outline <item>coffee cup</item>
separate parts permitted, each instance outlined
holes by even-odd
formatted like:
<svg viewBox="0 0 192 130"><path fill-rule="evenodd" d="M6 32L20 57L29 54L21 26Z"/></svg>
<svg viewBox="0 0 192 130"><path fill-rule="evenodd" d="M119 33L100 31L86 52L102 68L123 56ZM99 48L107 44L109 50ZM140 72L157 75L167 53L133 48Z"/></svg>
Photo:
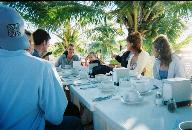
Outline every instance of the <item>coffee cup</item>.
<svg viewBox="0 0 192 130"><path fill-rule="evenodd" d="M140 96L139 92L134 90L130 90L129 92L123 95L123 99L126 101L134 101L138 100Z"/></svg>
<svg viewBox="0 0 192 130"><path fill-rule="evenodd" d="M149 85L148 80L137 80L139 81L135 81L134 84L136 88L139 92L145 92L149 90Z"/></svg>

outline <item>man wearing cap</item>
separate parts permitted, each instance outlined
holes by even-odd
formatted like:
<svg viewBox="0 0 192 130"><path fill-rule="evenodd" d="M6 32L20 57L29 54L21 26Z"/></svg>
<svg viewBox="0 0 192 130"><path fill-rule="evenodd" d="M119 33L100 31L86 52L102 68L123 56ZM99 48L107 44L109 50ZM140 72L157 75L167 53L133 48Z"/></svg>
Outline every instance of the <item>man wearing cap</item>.
<svg viewBox="0 0 192 130"><path fill-rule="evenodd" d="M45 120L49 121L51 124L55 124L49 129L78 130L82 130L81 124L77 118L69 117L63 117L63 115L67 105L67 100L62 88L61 82L57 73L55 69L52 68L51 64L44 60L35 57L30 55L26 50L29 46L29 44L26 34L25 36L24 23L23 18L12 8L2 5L0 5L0 46L0 114L1 112L0 121L0 130L6 130L10 129L15 130L45 130Z"/></svg>

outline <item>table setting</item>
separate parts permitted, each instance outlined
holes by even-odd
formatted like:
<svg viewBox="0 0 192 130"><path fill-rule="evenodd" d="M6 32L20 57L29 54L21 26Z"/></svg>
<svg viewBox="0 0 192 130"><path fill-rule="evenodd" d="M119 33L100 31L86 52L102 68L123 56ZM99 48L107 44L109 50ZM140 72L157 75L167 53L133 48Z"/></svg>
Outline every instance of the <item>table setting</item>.
<svg viewBox="0 0 192 130"><path fill-rule="evenodd" d="M164 87L167 86L162 80L158 80L151 78L140 76L131 75L131 77L120 77L118 81L119 81L119 85L115 84L114 85L113 76L102 75L96 75L95 78L88 78L86 71L79 70L76 76L72 75L67 77L62 77L64 81L71 80L71 83L67 85L70 85L72 95L76 97L78 101L85 105L93 114L94 119L93 119L95 130L118 130L149 130L153 129L162 130L179 130L179 124L188 120L192 120L192 107L187 107L177 108L173 112L168 104L174 104L174 100L172 101L170 99L167 105L163 104L163 97L167 95L165 92L163 96ZM63 69L61 74L65 72ZM168 121L171 124L167 124Z"/></svg>

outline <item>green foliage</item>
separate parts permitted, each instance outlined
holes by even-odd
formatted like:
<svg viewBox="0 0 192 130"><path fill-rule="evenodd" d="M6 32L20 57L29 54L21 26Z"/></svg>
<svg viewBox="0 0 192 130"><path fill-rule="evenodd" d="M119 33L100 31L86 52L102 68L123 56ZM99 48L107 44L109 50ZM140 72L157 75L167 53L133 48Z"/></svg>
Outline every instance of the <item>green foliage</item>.
<svg viewBox="0 0 192 130"><path fill-rule="evenodd" d="M192 2L186 1L178 1L180 2L174 1L147 1L149 2L141 1L110 1L112 2L117 6L116 9L109 12L110 17L114 17L119 24L121 24L125 25L129 33L133 32L133 31L137 30L143 34L144 38L144 47L147 51L151 52L151 46L152 42L156 36L157 37L160 34L166 34L172 44L175 44L176 40L180 35L183 29L185 24L182 21L183 18L189 18L192 7Z"/></svg>
<svg viewBox="0 0 192 130"><path fill-rule="evenodd" d="M113 65L119 65L120 63L116 60L110 60L110 64Z"/></svg>
<svg viewBox="0 0 192 130"><path fill-rule="evenodd" d="M192 34L188 35L190 36L187 36L184 40L179 43L175 44L172 44L172 47L173 51L177 51L181 48L185 46L191 42L192 40Z"/></svg>
<svg viewBox="0 0 192 130"><path fill-rule="evenodd" d="M93 50L93 51L98 53L98 54L102 60L107 60L107 59L111 53L112 50L116 50L117 47L118 49L117 41L116 43L115 36L117 36L119 34L117 30L118 30L118 29L111 26L112 25L107 25L107 23L104 24L106 25L102 25L98 27L96 27L88 32L88 36L90 36L90 38L94 41L96 42L92 42L89 47L89 50Z"/></svg>
<svg viewBox="0 0 192 130"><path fill-rule="evenodd" d="M6 4L12 7L17 9L20 14L27 20L33 23L42 28L48 29L50 31L56 31L59 27L63 25L63 22L70 21L72 18L76 20L83 26L88 23L94 22L98 23L102 21L103 21L103 16L104 14L102 10L96 8L92 8L92 7L85 4L83 3L85 2L75 1L44 1L34 2L30 1L28 2L4 2L4 4Z"/></svg>
<svg viewBox="0 0 192 130"><path fill-rule="evenodd" d="M63 46L63 44L61 43L57 43L49 47L49 51L52 51L53 55L56 57L60 56L60 54L61 56L64 51Z"/></svg>
<svg viewBox="0 0 192 130"><path fill-rule="evenodd" d="M184 45L184 43L178 46L176 40L180 35L183 30L186 21L190 18L192 9L192 2L190 1L121 1L52 1L42 1L36 2L31 1L27 2L1 2L17 9L20 14L28 21L33 23L40 28L56 32L56 35L62 40L62 44L56 44L54 51L56 56L62 52L64 46L66 46L71 42L75 44L77 51L83 55L85 55L88 51L93 50L97 52L101 55L104 60L109 56L111 51L119 52L119 45L125 46L126 42L122 41L117 41L115 37L125 35L122 29L122 25L126 27L128 33L135 31L141 32L144 37L143 47L149 52L151 52L151 45L153 40L160 34L165 34L168 36L170 43L172 43L175 48L178 49ZM83 45L86 43L91 43L88 45ZM187 41L191 40L189 37Z"/></svg>

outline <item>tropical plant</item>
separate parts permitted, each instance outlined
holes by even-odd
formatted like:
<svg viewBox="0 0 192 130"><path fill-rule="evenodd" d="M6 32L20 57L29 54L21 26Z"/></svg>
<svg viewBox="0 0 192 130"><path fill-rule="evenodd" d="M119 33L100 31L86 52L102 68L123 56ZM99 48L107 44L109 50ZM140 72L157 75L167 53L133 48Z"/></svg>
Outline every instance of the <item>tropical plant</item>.
<svg viewBox="0 0 192 130"><path fill-rule="evenodd" d="M83 37L88 37L94 43L93 47L97 50L101 50L104 55L108 53L108 48L113 49L111 46L113 42L109 40L114 40L114 35L118 35L118 33L114 33L113 37L108 38L113 33L110 31L106 31L106 28L110 28L115 29L111 24L104 25L108 22L105 21L112 21L113 25L119 23L121 29L117 29L122 31L122 27L125 26L128 34L134 31L139 31L144 37L144 47L147 51L151 52L151 44L155 37L161 34L166 34L172 44L177 45L177 41L176 40L180 35L183 30L185 23L191 15L192 5L191 1L129 1L85 1L87 2L79 1L58 1L50 2L43 1L39 2L2 2L17 9L22 15L25 19L37 25L42 28L45 28L51 31L57 31L59 28L61 33L56 34L63 39L63 43L67 45L69 41L78 41L75 43L79 43L79 36L88 34L86 32L91 32L92 36L88 35ZM71 23L75 23L77 28L72 28ZM90 29L91 25L95 25L94 29ZM81 52L86 52L81 49ZM81 42L86 44L87 42Z"/></svg>
<svg viewBox="0 0 192 130"><path fill-rule="evenodd" d="M144 38L144 48L148 50L149 52L151 49L151 44L155 37L159 35L160 34L166 34L171 42L172 44L176 44L176 40L180 35L184 27L185 23L184 19L188 18L191 14L192 6L192 2L188 1L147 1L149 2L141 1L114 1L108 2L108 5L103 4L103 2L98 2L97 0L96 5L100 5L99 4L105 6L105 7L109 5L114 5L115 9L112 10L108 12L108 16L115 18L116 18L116 22L117 22L126 26L128 33L128 34L134 31L138 31L143 34Z"/></svg>
<svg viewBox="0 0 192 130"><path fill-rule="evenodd" d="M92 50L98 53L100 58L103 60L107 60L109 57L111 53L111 51L119 51L119 45L117 43L116 36L123 35L124 33L118 28L120 27L116 27L111 24L109 20L108 22L107 20L103 23L105 24L101 24L92 29L88 31L87 30L87 34L91 41L92 41L89 46L89 50Z"/></svg>
<svg viewBox="0 0 192 130"><path fill-rule="evenodd" d="M179 51L179 49L184 47L192 41L192 34L191 34L189 35L188 35L185 39L180 42L176 44L172 44L172 47L173 51Z"/></svg>
<svg viewBox="0 0 192 130"><path fill-rule="evenodd" d="M92 8L89 4L91 2L75 1L58 1L50 2L43 1L39 2L3 2L3 3L15 8L24 18L24 19L33 23L40 28L42 28L48 30L49 32L54 31L56 36L57 36L62 40L63 46L58 45L58 47L62 47L63 48L69 44L70 43L74 43L74 44L79 52L82 53L84 52L85 48L80 48L84 45L80 45L81 43L85 43L88 41L83 41L80 37L85 29L84 27L89 24L94 22L95 23L99 23L102 21L104 13L100 9L96 8ZM63 52L59 52L57 53L61 53ZM61 50L63 49L58 49Z"/></svg>

